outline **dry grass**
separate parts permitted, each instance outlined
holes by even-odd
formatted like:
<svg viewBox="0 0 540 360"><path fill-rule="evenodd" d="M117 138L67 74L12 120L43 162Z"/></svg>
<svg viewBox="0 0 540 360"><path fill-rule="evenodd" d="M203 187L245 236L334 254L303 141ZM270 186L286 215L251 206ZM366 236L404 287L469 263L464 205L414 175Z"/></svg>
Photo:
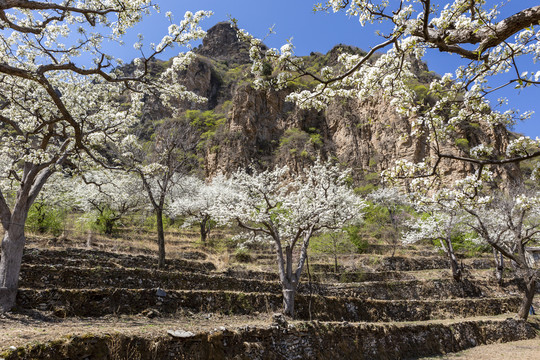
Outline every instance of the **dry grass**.
<svg viewBox="0 0 540 360"><path fill-rule="evenodd" d="M123 335L130 336L142 336L150 338L166 335L167 331L180 329L194 333L213 330L222 326L230 330L240 327L251 326L268 326L272 323L271 314L263 313L256 315L231 315L198 313L189 316L183 315L172 317L160 317L151 319L143 316L109 316L97 318L72 318L60 319L44 315L36 310L29 315L19 314L10 314L0 315L0 353L12 346L19 346L56 340L68 335L101 334L111 334L118 333L120 328ZM466 357L483 353L475 349L490 348L512 351L520 356L523 349L523 356L528 356L530 350L540 350L540 343L539 339L530 340L504 344L495 344L472 349L460 353L438 357L431 357L425 359L484 359L488 360L507 359L538 359L538 357ZM508 315L499 315L460 319L453 319L433 320L429 321L377 323L379 325L405 326L410 325L441 324L448 325L466 320L482 320L503 321ZM533 317L537 324L540 320L540 316ZM289 321L296 325L302 321Z"/></svg>
<svg viewBox="0 0 540 360"><path fill-rule="evenodd" d="M212 314L195 314L191 316L177 316L173 318L163 317L150 319L143 316L114 316L95 318L71 318L63 319L42 317L37 311L31 315L11 314L0 315L0 353L7 350L12 346L19 346L55 340L69 335L100 334L111 334L120 332L127 336L135 335L147 337L156 337L166 335L167 331L181 329L194 332L208 331L221 326L228 328L236 328L242 326L267 325L271 324L271 317L268 313L255 316L248 316Z"/></svg>
<svg viewBox="0 0 540 360"><path fill-rule="evenodd" d="M443 355L435 357L420 358L423 360L449 359L472 360L538 360L540 357L540 339L536 338L532 339L506 343L501 343L479 346L460 352Z"/></svg>

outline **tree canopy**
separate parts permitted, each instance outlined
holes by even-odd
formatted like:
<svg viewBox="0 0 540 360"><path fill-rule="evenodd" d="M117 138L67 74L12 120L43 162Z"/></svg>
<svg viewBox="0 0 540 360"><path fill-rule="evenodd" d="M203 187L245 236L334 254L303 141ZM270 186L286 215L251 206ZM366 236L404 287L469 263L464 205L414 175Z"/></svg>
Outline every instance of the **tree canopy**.
<svg viewBox="0 0 540 360"><path fill-rule="evenodd" d="M338 59L339 67L324 67L317 73L309 71L302 58L294 56L294 45L290 42L277 49L264 49L262 42L243 30L239 30L239 37L251 44L252 71L257 77L255 85L259 87L284 88L300 77L307 77L318 84L312 89L293 91L287 98L302 108L322 109L337 98L353 98L365 101L372 99L387 99L398 113L412 119L412 136L424 137L430 146L430 154L421 162L416 164L402 161L386 174L393 176L435 176L442 158L470 162L480 168L490 164L505 164L539 156L539 140L522 137L512 140L504 154L495 153L491 143L483 143L470 149L449 151L445 144L452 144L469 124L482 124L494 129L514 124L517 120L529 118L531 113L512 110L500 111L486 97L500 89L513 87L518 91L540 84L540 72L532 66L540 57L540 5L526 8L507 18L499 18L501 4L490 6L483 0L457 0L450 2L438 2L427 0L395 1L349 0L332 0L316 4L315 11L342 12L348 16L357 17L361 26L375 22L389 31L379 31L381 42L365 54L341 54ZM442 52L459 55L470 62L431 82L429 92L435 103L429 107L419 101L414 91L409 85L415 79L414 62L422 59L427 49L436 49ZM500 98L500 105L508 100Z"/></svg>
<svg viewBox="0 0 540 360"><path fill-rule="evenodd" d="M122 143L127 132L139 119L144 96L158 96L165 105L177 97L200 101L204 100L189 91L177 81L178 71L185 68L194 55L189 52L179 55L168 70L162 73L157 81L149 76L148 66L162 51L175 45L188 46L190 41L203 37L205 33L198 23L212 13L202 11L195 13L187 12L179 24L170 24L168 32L157 45L151 45L149 53L145 54L142 39L133 46L141 51L141 57L134 61L134 70L129 72L121 70L122 60L104 52L102 46L107 41L121 43L124 34L146 14L157 7L149 0L26 1L6 0L0 2L0 135L2 142L0 149L0 184L10 183L10 188L2 187L0 191L0 220L5 231L2 243L2 258L0 262L0 309L8 310L14 303L23 248L25 243L24 226L30 207L51 175L65 166L72 168L89 163L111 165L105 154L108 144ZM83 54L91 59L88 66L81 58Z"/></svg>

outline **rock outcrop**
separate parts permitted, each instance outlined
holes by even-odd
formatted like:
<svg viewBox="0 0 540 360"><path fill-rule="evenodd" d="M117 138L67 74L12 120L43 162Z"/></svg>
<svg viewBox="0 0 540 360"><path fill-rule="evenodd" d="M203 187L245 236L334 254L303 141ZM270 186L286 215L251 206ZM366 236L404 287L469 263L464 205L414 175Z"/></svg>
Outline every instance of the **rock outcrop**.
<svg viewBox="0 0 540 360"><path fill-rule="evenodd" d="M255 90L250 85L248 46L239 41L234 30L229 23L218 23L208 31L202 45L194 50L199 56L183 75L187 89L208 98L208 103L201 106L179 101L178 108L186 109L215 110L226 114L227 120L206 143L203 155L207 176L230 172L255 162L262 167L287 164L294 169L310 163L318 156L326 157L334 156L354 169L379 172L390 167L398 158L418 162L429 156L433 151L423 137L410 136L412 119L398 115L385 100L336 100L323 112L301 110L285 100L288 90L277 91ZM492 145L498 153L504 152L510 136L504 127L494 130L486 126L474 124L469 127L456 130L461 143L470 148L482 142ZM326 66L334 63L340 51L362 53L361 49L339 44L326 54L312 53L308 58ZM473 168L469 163L444 161L440 165L440 172L447 177L460 178L470 173ZM427 64L417 61L412 63L420 84L426 84L436 75L428 71ZM510 166L499 171L503 178L520 178L518 166ZM464 155L456 144L442 144L444 150L457 155ZM153 119L159 114L159 109L152 109Z"/></svg>
<svg viewBox="0 0 540 360"><path fill-rule="evenodd" d="M228 172L247 165L255 161L262 166L282 165L287 164L294 169L310 163L318 155L325 157L336 156L340 162L348 164L352 168L375 172L380 172L392 166L398 158L418 162L432 155L432 150L423 137L410 136L412 119L398 115L386 101L366 100L335 101L323 112L300 110L292 104L285 102L286 91L262 91L253 89L247 85L236 89L232 99L232 108L228 114L226 126L229 141L218 140L215 147L206 153L206 172L211 176L221 172ZM509 140L509 133L503 128L493 130L487 126L471 127L458 131L458 136L466 141L470 148L480 143L490 144L500 153L504 152ZM473 167L467 163L455 161L442 161L439 168L441 174L449 180L463 177L473 172ZM514 165L499 170L499 175L506 179L520 177L519 169ZM447 153L462 155L454 144L443 144L442 149Z"/></svg>
<svg viewBox="0 0 540 360"><path fill-rule="evenodd" d="M203 40L202 45L196 48L194 52L200 55L219 61L223 61L230 62L230 64L245 64L250 62L248 45L242 42L238 39L236 31L229 22L220 22L208 30L207 34Z"/></svg>

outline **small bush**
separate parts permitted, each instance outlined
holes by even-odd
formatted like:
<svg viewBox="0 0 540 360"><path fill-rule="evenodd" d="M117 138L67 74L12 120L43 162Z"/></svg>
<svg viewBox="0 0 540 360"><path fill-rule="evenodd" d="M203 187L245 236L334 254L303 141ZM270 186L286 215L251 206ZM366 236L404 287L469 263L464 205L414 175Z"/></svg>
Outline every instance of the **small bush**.
<svg viewBox="0 0 540 360"><path fill-rule="evenodd" d="M103 211L98 213L95 221L94 228L101 233L108 235L112 235L117 232L117 228L116 224L118 219L115 213L109 208L105 208Z"/></svg>
<svg viewBox="0 0 540 360"><path fill-rule="evenodd" d="M27 219L26 224L29 230L35 232L44 234L48 233L58 237L62 233L64 220L66 216L66 212L41 203L34 203L30 208Z"/></svg>
<svg viewBox="0 0 540 360"><path fill-rule="evenodd" d="M491 247L487 244L478 241L476 233L461 233L463 234L458 234L452 237L452 244L454 251L462 254L468 257L474 257L479 256L491 251ZM440 241L437 240L432 243L437 246L440 246Z"/></svg>
<svg viewBox="0 0 540 360"><path fill-rule="evenodd" d="M352 225L350 226L344 228L344 229L351 243L356 247L356 251L359 253L364 253L367 249L369 245L369 242L360 235L360 233L361 227L357 225Z"/></svg>
<svg viewBox="0 0 540 360"><path fill-rule="evenodd" d="M247 263L252 261L252 257L248 249L244 247L239 247L235 252L235 257L238 262Z"/></svg>
<svg viewBox="0 0 540 360"><path fill-rule="evenodd" d="M157 223L156 216L157 215L153 214L151 215L145 219L144 223L144 227L149 231L156 231L157 227ZM163 216L163 226L164 230L168 229L174 224L174 220L166 216Z"/></svg>

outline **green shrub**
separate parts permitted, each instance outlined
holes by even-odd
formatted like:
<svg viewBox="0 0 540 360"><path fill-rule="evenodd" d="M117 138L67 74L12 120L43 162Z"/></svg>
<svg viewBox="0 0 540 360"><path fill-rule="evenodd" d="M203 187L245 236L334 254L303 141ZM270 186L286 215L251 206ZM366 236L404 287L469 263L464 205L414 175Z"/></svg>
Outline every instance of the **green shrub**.
<svg viewBox="0 0 540 360"><path fill-rule="evenodd" d="M92 228L100 233L108 235L115 235L118 231L118 224L120 217L109 207L105 207L99 211L95 212L95 220L92 225Z"/></svg>
<svg viewBox="0 0 540 360"><path fill-rule="evenodd" d="M377 190L378 186L375 185L370 183L367 183L367 184L354 188L354 191L356 195L365 196L376 190Z"/></svg>
<svg viewBox="0 0 540 360"><path fill-rule="evenodd" d="M157 221L156 216L157 215L153 214L146 218L144 222L144 226L147 230L152 231L156 231L157 229ZM163 226L164 230L166 230L174 224L174 221L170 218L166 216L163 216Z"/></svg>
<svg viewBox="0 0 540 360"><path fill-rule="evenodd" d="M344 228L344 229L350 242L356 247L356 251L359 253L364 253L368 247L369 246L369 242L362 236L361 235L361 226L359 225L352 225L350 226Z"/></svg>
<svg viewBox="0 0 540 360"><path fill-rule="evenodd" d="M477 234L473 232L468 233L463 233L457 234L452 237L452 245L455 252L460 253L468 257L473 257L478 256L491 251L491 247L487 244L482 243L477 241ZM433 240L433 245L440 246L440 240Z"/></svg>
<svg viewBox="0 0 540 360"><path fill-rule="evenodd" d="M463 138L459 138L455 140L455 145L461 149L466 150L469 148L469 142L467 139Z"/></svg>
<svg viewBox="0 0 540 360"><path fill-rule="evenodd" d="M247 263L252 261L252 257L250 253L249 249L248 249L244 247L240 247L236 249L235 253L235 257L238 262Z"/></svg>
<svg viewBox="0 0 540 360"><path fill-rule="evenodd" d="M327 232L328 233L323 233L313 237L310 241L310 248L316 253L333 254L347 254L355 251L356 247L350 240L347 232L344 233L340 232L331 233Z"/></svg>
<svg viewBox="0 0 540 360"><path fill-rule="evenodd" d="M30 208L27 219L26 225L30 231L44 234L47 233L58 236L63 232L63 224L66 216L66 212L52 207L42 203L34 203Z"/></svg>

